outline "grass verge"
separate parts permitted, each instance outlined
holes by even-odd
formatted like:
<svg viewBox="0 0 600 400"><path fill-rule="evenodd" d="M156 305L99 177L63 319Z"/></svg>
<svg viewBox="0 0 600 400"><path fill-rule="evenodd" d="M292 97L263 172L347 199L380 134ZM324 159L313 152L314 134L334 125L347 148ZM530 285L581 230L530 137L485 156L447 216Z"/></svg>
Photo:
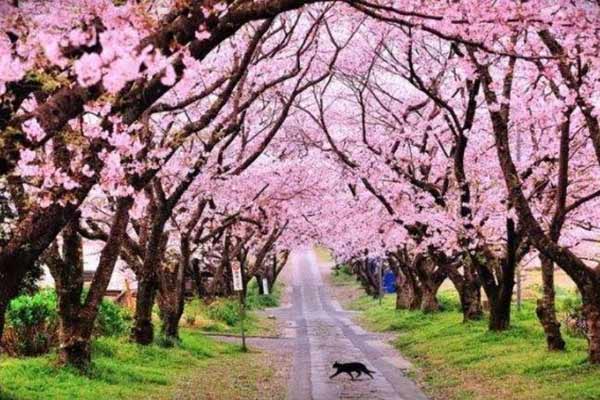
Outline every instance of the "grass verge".
<svg viewBox="0 0 600 400"><path fill-rule="evenodd" d="M358 284L355 276L351 274L346 265L342 265L338 268L332 269L331 278L331 283L335 286L358 286Z"/></svg>
<svg viewBox="0 0 600 400"><path fill-rule="evenodd" d="M267 361L263 362L257 353L242 353L237 345L216 342L197 332L184 329L182 333L182 344L176 348L166 349L154 345L143 347L130 343L124 338L98 338L94 343L94 365L86 376L73 370L57 367L55 354L34 358L0 358L0 400L27 400L78 399L82 400L121 399L171 399L184 383L205 375L210 377L210 390L197 385L187 398L200 399L210 399L263 398L261 382L269 380L273 373ZM220 368L226 368L227 374L214 374ZM247 369L247 365L254 365L252 370Z"/></svg>
<svg viewBox="0 0 600 400"><path fill-rule="evenodd" d="M395 341L397 348L417 366L419 371L417 378L422 381L434 399L523 399L531 400L544 399L585 400L600 399L600 368L589 365L586 360L586 339L566 336L567 352L546 352L544 335L535 315L533 300L526 300L520 312L513 308L511 330L501 333L492 333L487 330L487 320L463 323L455 293L444 292L439 295L445 311L433 314L394 309L394 295L386 296L381 307L374 299L364 296L353 302L352 308L362 310L359 319L364 326L374 331L397 331L399 335Z"/></svg>

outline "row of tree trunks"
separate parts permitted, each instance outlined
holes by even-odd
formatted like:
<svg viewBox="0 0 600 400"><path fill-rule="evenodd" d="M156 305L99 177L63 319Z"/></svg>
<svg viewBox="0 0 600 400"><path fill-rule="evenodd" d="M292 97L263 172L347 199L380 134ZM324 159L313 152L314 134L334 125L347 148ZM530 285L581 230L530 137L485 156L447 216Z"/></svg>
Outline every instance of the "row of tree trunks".
<svg viewBox="0 0 600 400"><path fill-rule="evenodd" d="M63 207L57 201L48 208L34 207L21 216L18 226L8 243L0 252L0 279L2 283L0 291L0 335L3 331L5 318L4 314L11 299L18 293L22 278L73 217L100 175L102 164L92 153L90 164L96 173L93 178L86 179L77 190L68 194L76 200ZM193 34L204 21L203 7L199 5L192 7L175 7L159 25L158 29L141 41L140 50L149 45L170 56L174 37L180 46L190 44L190 55L200 62L222 42L233 35L246 23L271 17L275 14L303 6L304 2L284 2L276 1L258 6L237 8L226 16L223 22L215 25L209 38L202 40L196 39ZM102 96L101 84L84 89L76 83L61 88L40 104L35 111L35 117L49 137L57 136L68 122L82 113L86 103ZM172 85L164 85L158 77L135 85L128 85L116 98L111 108L111 116L121 116L124 124L130 125L137 121L143 113L170 89ZM17 165L22 139L4 140L2 144L4 150L0 156L0 174L7 176ZM2 127L12 126L19 132L22 117L16 114L18 106L9 110L2 107ZM184 65L178 57L174 64L177 81L184 75ZM147 183L145 179L136 189L140 189ZM15 85L10 85L9 90L14 91ZM237 74L239 80L243 71ZM242 66L244 71L247 64Z"/></svg>
<svg viewBox="0 0 600 400"><path fill-rule="evenodd" d="M379 294L379 268L381 267L380 262L370 258L352 260L349 265L351 270L356 276L362 287L369 296L377 297Z"/></svg>
<svg viewBox="0 0 600 400"><path fill-rule="evenodd" d="M442 268L437 268L432 259L422 254L417 255L410 261L407 252L400 251L397 253L389 256L390 267L391 266L396 275L396 309L402 309L415 310L419 309L425 312L433 312L438 311L440 307L437 296L440 287L448 275Z"/></svg>
<svg viewBox="0 0 600 400"><path fill-rule="evenodd" d="M287 263L289 256L289 251L286 250L280 254L274 253L270 263L265 263L265 267L262 271L255 275L258 284L259 290L259 294L264 295L266 294L262 283L265 278L267 282L267 288L270 294L280 274L284 267Z"/></svg>
<svg viewBox="0 0 600 400"><path fill-rule="evenodd" d="M512 158L509 141L509 104L503 103L499 111L489 110L495 141L495 145L500 165L508 191L510 203L514 206L520 223L524 228L529 240L538 250L542 254L554 262L570 276L576 284L582 296L583 308L588 334L588 352L590 364L600 364L600 273L596 270L587 266L581 259L568 249L557 244L545 232L533 213L528 200L522 188L521 178ZM491 88L492 79L488 67L477 62L474 52L471 48L470 53L484 84L485 99L488 105L495 104L499 101L496 94ZM549 46L552 52L565 58L560 48L549 40ZM590 129L590 135L596 138L600 147L600 129ZM510 98L511 85L505 83L503 97ZM510 68L505 77L505 82L512 83L513 73ZM569 71L565 71L561 74L568 75Z"/></svg>
<svg viewBox="0 0 600 400"><path fill-rule="evenodd" d="M23 277L33 266L36 261L75 215L78 208L94 185L99 174L87 180L73 193L69 194L77 200L64 207L56 203L47 208L34 207L20 214L20 222L14 235L0 253L0 314L0 339L4 329L5 312L11 299L17 295ZM99 84L84 89L76 83L61 88L43 101L39 98L40 105L35 111L35 117L49 137L58 135L69 121L82 113L86 102L98 98L102 93ZM189 27L197 27L202 21L202 13L199 7L191 17L186 16L186 8L178 8L166 16L156 31L141 41L142 48L150 44L163 51L170 52L171 40L166 40L177 32L177 38L184 44L194 39L193 35L185 34L194 30ZM130 108L123 106L127 102L120 102L120 106L114 108L115 112L125 116L124 122L128 124L135 122L145 109L164 94L169 87L161 84L159 78L142 85L135 85L133 91L120 93L118 98L125 99L132 96L143 101L129 102ZM3 140L2 145L3 150L0 155L0 175L7 176L16 167L22 142L19 137L12 140ZM24 97L20 85L13 84L8 88L15 97L15 101L10 110L2 106L2 130L12 124L16 129L22 120L17 112ZM233 34L240 26L227 28L222 37L207 41L198 47L195 55L200 61L226 37ZM38 85L28 79L22 83L31 91L36 90ZM99 170L102 166L94 161L93 168ZM146 90L152 86L162 86L157 90ZM179 78L184 74L179 67Z"/></svg>

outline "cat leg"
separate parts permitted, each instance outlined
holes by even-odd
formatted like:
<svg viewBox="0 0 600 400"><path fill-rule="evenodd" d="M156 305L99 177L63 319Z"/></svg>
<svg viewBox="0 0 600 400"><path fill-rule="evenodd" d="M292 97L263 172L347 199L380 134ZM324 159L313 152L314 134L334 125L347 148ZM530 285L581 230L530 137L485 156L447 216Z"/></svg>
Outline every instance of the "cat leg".
<svg viewBox="0 0 600 400"><path fill-rule="evenodd" d="M337 372L330 376L329 379L331 379L340 374L342 372L339 370L337 370Z"/></svg>
<svg viewBox="0 0 600 400"><path fill-rule="evenodd" d="M354 381L354 377L350 371L346 371L347 374L350 375L352 381L353 379Z"/></svg>

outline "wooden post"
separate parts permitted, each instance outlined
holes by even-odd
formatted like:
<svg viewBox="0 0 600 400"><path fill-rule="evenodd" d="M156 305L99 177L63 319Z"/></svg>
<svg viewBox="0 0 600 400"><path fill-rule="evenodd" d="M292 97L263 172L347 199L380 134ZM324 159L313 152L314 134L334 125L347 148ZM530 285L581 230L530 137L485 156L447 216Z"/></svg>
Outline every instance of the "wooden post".
<svg viewBox="0 0 600 400"><path fill-rule="evenodd" d="M383 262L379 262L378 269L379 267L379 303L380 307L382 305L383 293Z"/></svg>
<svg viewBox="0 0 600 400"><path fill-rule="evenodd" d="M240 312L240 321L242 340L242 351L246 352L247 350L246 342L244 325L245 315L245 297L246 293L244 281L244 273L241 262L231 262L231 266L233 282L233 290L239 292Z"/></svg>
<svg viewBox="0 0 600 400"><path fill-rule="evenodd" d="M244 291L242 290L243 291L239 291L240 299L240 324L241 328L242 344L242 350L243 352L247 352L248 350L246 345L246 341L244 325L245 315L245 304Z"/></svg>
<svg viewBox="0 0 600 400"><path fill-rule="evenodd" d="M522 298L522 283L521 266L517 266L517 280L516 284L517 288L517 310L521 312Z"/></svg>

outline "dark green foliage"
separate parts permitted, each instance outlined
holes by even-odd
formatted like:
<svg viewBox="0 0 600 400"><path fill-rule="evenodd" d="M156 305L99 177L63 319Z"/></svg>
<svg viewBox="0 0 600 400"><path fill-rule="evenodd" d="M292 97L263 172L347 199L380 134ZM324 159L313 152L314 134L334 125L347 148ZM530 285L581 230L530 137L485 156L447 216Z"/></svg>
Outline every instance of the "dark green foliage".
<svg viewBox="0 0 600 400"><path fill-rule="evenodd" d="M16 355L32 356L46 353L56 344L58 321L56 293L52 290L43 290L30 295L25 294L13 299L7 311L7 321L9 329L4 339L4 346L9 353ZM103 300L100 306L95 325L95 334L99 336L121 336L127 333L130 327L131 316L128 311L110 300Z"/></svg>
<svg viewBox="0 0 600 400"><path fill-rule="evenodd" d="M259 309L270 308L279 306L279 299L280 297L279 286L275 285L275 286L268 295L263 295L259 294L258 284L254 279L248 284L246 300L246 304L249 309Z"/></svg>
<svg viewBox="0 0 600 400"><path fill-rule="evenodd" d="M48 322L56 318L56 294L52 291L47 290L31 295L22 295L12 300L7 312L7 319L10 325L15 326L32 326Z"/></svg>
<svg viewBox="0 0 600 400"><path fill-rule="evenodd" d="M235 297L219 299L208 305L207 312L207 316L214 321L221 321L231 327L237 325L240 321L240 308L239 299ZM281 295L279 286L275 286L269 295L263 295L259 294L259 289L256 281L252 280L248 285L246 297L246 310L262 310L271 307L277 307L279 304L279 299Z"/></svg>
<svg viewBox="0 0 600 400"><path fill-rule="evenodd" d="M29 356L47 353L55 337L57 313L56 312L56 294L52 291L42 291L32 295L22 295L12 300L7 311L7 321L10 329L6 336L5 343L8 352L20 355Z"/></svg>
<svg viewBox="0 0 600 400"><path fill-rule="evenodd" d="M559 310L563 313L564 317L563 322L568 334L574 337L586 337L587 330L585 317L583 315L582 301L581 297L578 293L574 293L570 296L563 297L559 304Z"/></svg>
<svg viewBox="0 0 600 400"><path fill-rule="evenodd" d="M239 306L239 302L234 299L220 299L208 305L208 311L207 313L210 318L217 321L224 321L227 325L232 326L236 325L240 320Z"/></svg>
<svg viewBox="0 0 600 400"><path fill-rule="evenodd" d="M110 300L104 300L100 305L98 317L96 321L96 333L101 336L121 336L127 333L130 329L132 317L129 311Z"/></svg>
<svg viewBox="0 0 600 400"><path fill-rule="evenodd" d="M356 283L357 279L355 275L353 275L348 265L346 264L342 264L337 266L333 269L331 277L332 283L337 286L352 285Z"/></svg>

